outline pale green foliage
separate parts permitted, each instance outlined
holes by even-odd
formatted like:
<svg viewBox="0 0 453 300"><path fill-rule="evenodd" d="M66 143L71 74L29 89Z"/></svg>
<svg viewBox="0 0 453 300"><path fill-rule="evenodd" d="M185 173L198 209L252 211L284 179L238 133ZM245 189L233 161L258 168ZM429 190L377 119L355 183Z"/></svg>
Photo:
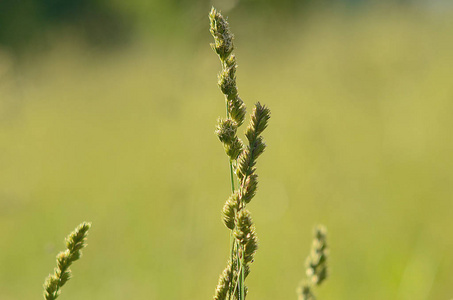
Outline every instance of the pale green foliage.
<svg viewBox="0 0 453 300"><path fill-rule="evenodd" d="M57 266L54 270L54 274L49 274L44 284L44 299L49 300L55 300L60 294L60 289L71 277L71 271L69 268L73 262L79 259L82 255L81 250L87 245L85 243L88 231L91 227L91 223L83 222L66 238L66 250L61 252L57 256Z"/></svg>

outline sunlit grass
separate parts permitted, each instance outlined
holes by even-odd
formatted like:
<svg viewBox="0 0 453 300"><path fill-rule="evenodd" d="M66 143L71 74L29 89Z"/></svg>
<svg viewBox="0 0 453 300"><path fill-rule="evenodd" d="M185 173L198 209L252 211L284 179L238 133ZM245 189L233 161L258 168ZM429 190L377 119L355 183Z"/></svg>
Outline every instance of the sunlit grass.
<svg viewBox="0 0 453 300"><path fill-rule="evenodd" d="M249 299L296 299L295 288L304 271L303 260L310 246L312 224L321 222L329 228L331 277L328 284L317 291L318 299L445 299L451 296L452 195L453 169L451 130L452 126L453 30L444 16L438 17L415 12L370 13L365 16L340 17L332 14L324 14L296 24L279 35L270 37L256 31L253 39L245 21L234 29L240 47L236 50L240 60L238 77L241 96L249 107L258 100L267 103L272 110L272 125L267 131L266 138L269 148L260 167L260 191L251 206L261 245L248 285L250 289ZM222 148L213 133L214 121L224 110L213 76L218 70L218 61L212 56L207 33L200 45L188 44L186 55L174 49L175 43L156 45L142 44L104 57L73 46L60 46L34 63L3 76L0 85L0 298L8 300L40 297L42 280L54 262L61 240L82 218L96 225L90 233L90 245L81 264L73 266L78 278L67 285L62 299L209 299L228 250L228 236L220 220L220 209L229 193L227 169Z"/></svg>

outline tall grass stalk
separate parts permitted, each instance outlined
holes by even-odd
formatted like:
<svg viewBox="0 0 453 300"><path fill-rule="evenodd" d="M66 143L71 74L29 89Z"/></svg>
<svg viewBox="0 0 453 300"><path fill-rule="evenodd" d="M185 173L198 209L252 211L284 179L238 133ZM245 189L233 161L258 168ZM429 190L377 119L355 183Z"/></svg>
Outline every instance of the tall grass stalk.
<svg viewBox="0 0 453 300"><path fill-rule="evenodd" d="M231 248L229 262L220 277L214 295L214 300L244 300L247 294L245 280L251 270L249 266L252 261L258 246L255 230L251 215L246 206L254 196L257 190L258 178L255 167L257 158L263 153L266 146L261 135L267 126L270 115L269 109L257 102L250 117L250 122L245 132L248 144L244 145L237 135L238 128L243 124L246 113L245 105L239 96L236 81L236 73L237 67L232 34L227 20L213 7L209 15L210 23L210 31L214 39L211 46L220 59L222 69L218 76L218 84L225 98L226 108L226 119L219 118L215 132L222 143L229 160L232 193L226 202L223 209L223 220L225 225L230 231ZM307 279L303 281L298 289L299 300L306 300L315 299L312 290L313 286L319 285L327 278L327 256L326 229L322 226L317 226L315 230L315 236L310 254L306 262L306 271ZM238 182L238 188L235 189L234 173Z"/></svg>
<svg viewBox="0 0 453 300"><path fill-rule="evenodd" d="M257 158L263 153L266 146L261 135L267 126L270 115L269 109L257 102L250 117L250 122L244 133L248 141L247 146L237 137L237 129L244 123L246 112L245 104L239 96L236 81L236 58L233 52L233 35L226 20L219 12L213 8L209 14L210 22L210 31L214 39L212 47L219 57L222 69L218 76L218 84L225 98L226 108L226 119L219 118L215 132L222 143L229 160L229 164L232 193L223 207L223 220L225 225L230 231L231 246L230 257L226 267L220 277L214 296L215 300L233 299L244 300L247 293L245 281L250 271L249 265L253 260L258 244L254 226L251 215L246 206L256 194L258 179L255 166ZM235 188L235 176L239 186Z"/></svg>
<svg viewBox="0 0 453 300"><path fill-rule="evenodd" d="M46 279L44 285L44 299L49 300L55 300L60 294L60 289L71 277L71 272L70 267L74 261L78 260L82 254L81 250L86 246L86 240L88 232L91 226L91 223L83 222L66 238L66 250L61 252L57 256L57 266L54 270L54 273L49 275Z"/></svg>

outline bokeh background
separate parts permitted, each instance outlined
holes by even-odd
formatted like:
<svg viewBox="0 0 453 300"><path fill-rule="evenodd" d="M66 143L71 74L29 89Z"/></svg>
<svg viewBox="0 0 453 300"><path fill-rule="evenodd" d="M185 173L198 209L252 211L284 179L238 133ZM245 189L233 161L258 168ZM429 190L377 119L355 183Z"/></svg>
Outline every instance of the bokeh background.
<svg viewBox="0 0 453 300"><path fill-rule="evenodd" d="M228 257L229 234L221 221L221 210L230 190L227 158L213 131L217 117L225 114L224 101L215 81L221 65L209 46L208 13L213 4L229 17L237 48L239 93L249 108L258 100L270 106L273 116L264 135L269 148L259 161L260 188L250 207L261 243L248 282L250 299L296 299L295 288L304 275L304 260L310 249L313 225L320 223L327 225L331 251L329 280L317 291L318 299L449 299L453 297L453 139L453 6L450 0L401 1L203 0L138 0L122 1L4 0L0 2L0 300L41 298L43 280L55 265L55 255L64 248L63 238L83 220L94 222L82 260L73 266L74 278L64 287L61 299L210 299Z"/></svg>

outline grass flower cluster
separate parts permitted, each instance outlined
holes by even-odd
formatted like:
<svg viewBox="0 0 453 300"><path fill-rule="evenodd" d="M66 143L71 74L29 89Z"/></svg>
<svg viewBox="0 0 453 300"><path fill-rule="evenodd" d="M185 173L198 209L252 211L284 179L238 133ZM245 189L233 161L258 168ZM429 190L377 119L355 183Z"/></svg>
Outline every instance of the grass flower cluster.
<svg viewBox="0 0 453 300"><path fill-rule="evenodd" d="M60 289L71 277L71 271L69 267L73 264L72 263L80 258L82 254L81 250L86 246L86 240L88 232L91 226L91 223L83 222L66 238L66 250L61 252L57 256L57 266L54 270L54 273L48 276L44 284L44 299L49 300L57 299L60 294Z"/></svg>
<svg viewBox="0 0 453 300"><path fill-rule="evenodd" d="M239 96L236 81L236 73L237 67L236 58L233 52L234 48L233 37L227 20L213 7L209 15L210 23L210 31L214 39L211 46L220 59L222 69L218 76L218 84L225 98L226 106L226 119L219 118L215 132L222 143L229 160L232 194L227 200L223 208L223 220L225 225L231 232L231 246L230 257L224 270L219 279L214 296L214 300L244 300L247 294L245 280L250 272L250 264L258 247L256 232L250 213L246 207L256 193L258 182L258 176L256 172L256 160L264 151L266 147L261 134L266 129L270 115L270 110L258 102L255 106L251 115L249 124L245 131L245 136L249 144L245 145L237 135L238 128L243 124L246 113L245 104ZM308 280L304 280L298 291L300 300L314 299L312 291L313 285L319 285L327 277L327 260L326 229L321 226L316 228L311 252L307 260L307 274ZM238 187L234 188L237 180Z"/></svg>
<svg viewBox="0 0 453 300"><path fill-rule="evenodd" d="M245 131L245 136L247 140L246 146L237 135L237 130L244 122L246 111L245 105L239 96L236 81L236 73L237 67L232 34L227 20L218 12L213 7L209 15L210 21L210 31L215 41L210 45L220 58L222 69L218 77L218 84L225 97L226 107L226 119L219 119L215 132L222 143L229 160L232 194L227 200L223 208L223 220L225 225L231 232L231 246L230 257L226 267L220 277L214 296L214 300L237 299L244 300L247 292L245 280L250 272L250 264L258 247L258 242L251 214L246 206L254 197L257 189L258 179L256 172L256 160L264 151L266 146L261 135L266 128L270 117L270 110L260 103L256 103L250 118L250 122ZM237 188L234 186L237 181Z"/></svg>
<svg viewBox="0 0 453 300"><path fill-rule="evenodd" d="M300 285L297 292L298 292L299 300L311 300L315 299L313 292L313 287L318 286L327 278L328 272L327 265L328 249L326 240L327 232L326 228L323 226L317 226L314 230L314 237L310 253L306 260L306 273L307 279L303 280Z"/></svg>

